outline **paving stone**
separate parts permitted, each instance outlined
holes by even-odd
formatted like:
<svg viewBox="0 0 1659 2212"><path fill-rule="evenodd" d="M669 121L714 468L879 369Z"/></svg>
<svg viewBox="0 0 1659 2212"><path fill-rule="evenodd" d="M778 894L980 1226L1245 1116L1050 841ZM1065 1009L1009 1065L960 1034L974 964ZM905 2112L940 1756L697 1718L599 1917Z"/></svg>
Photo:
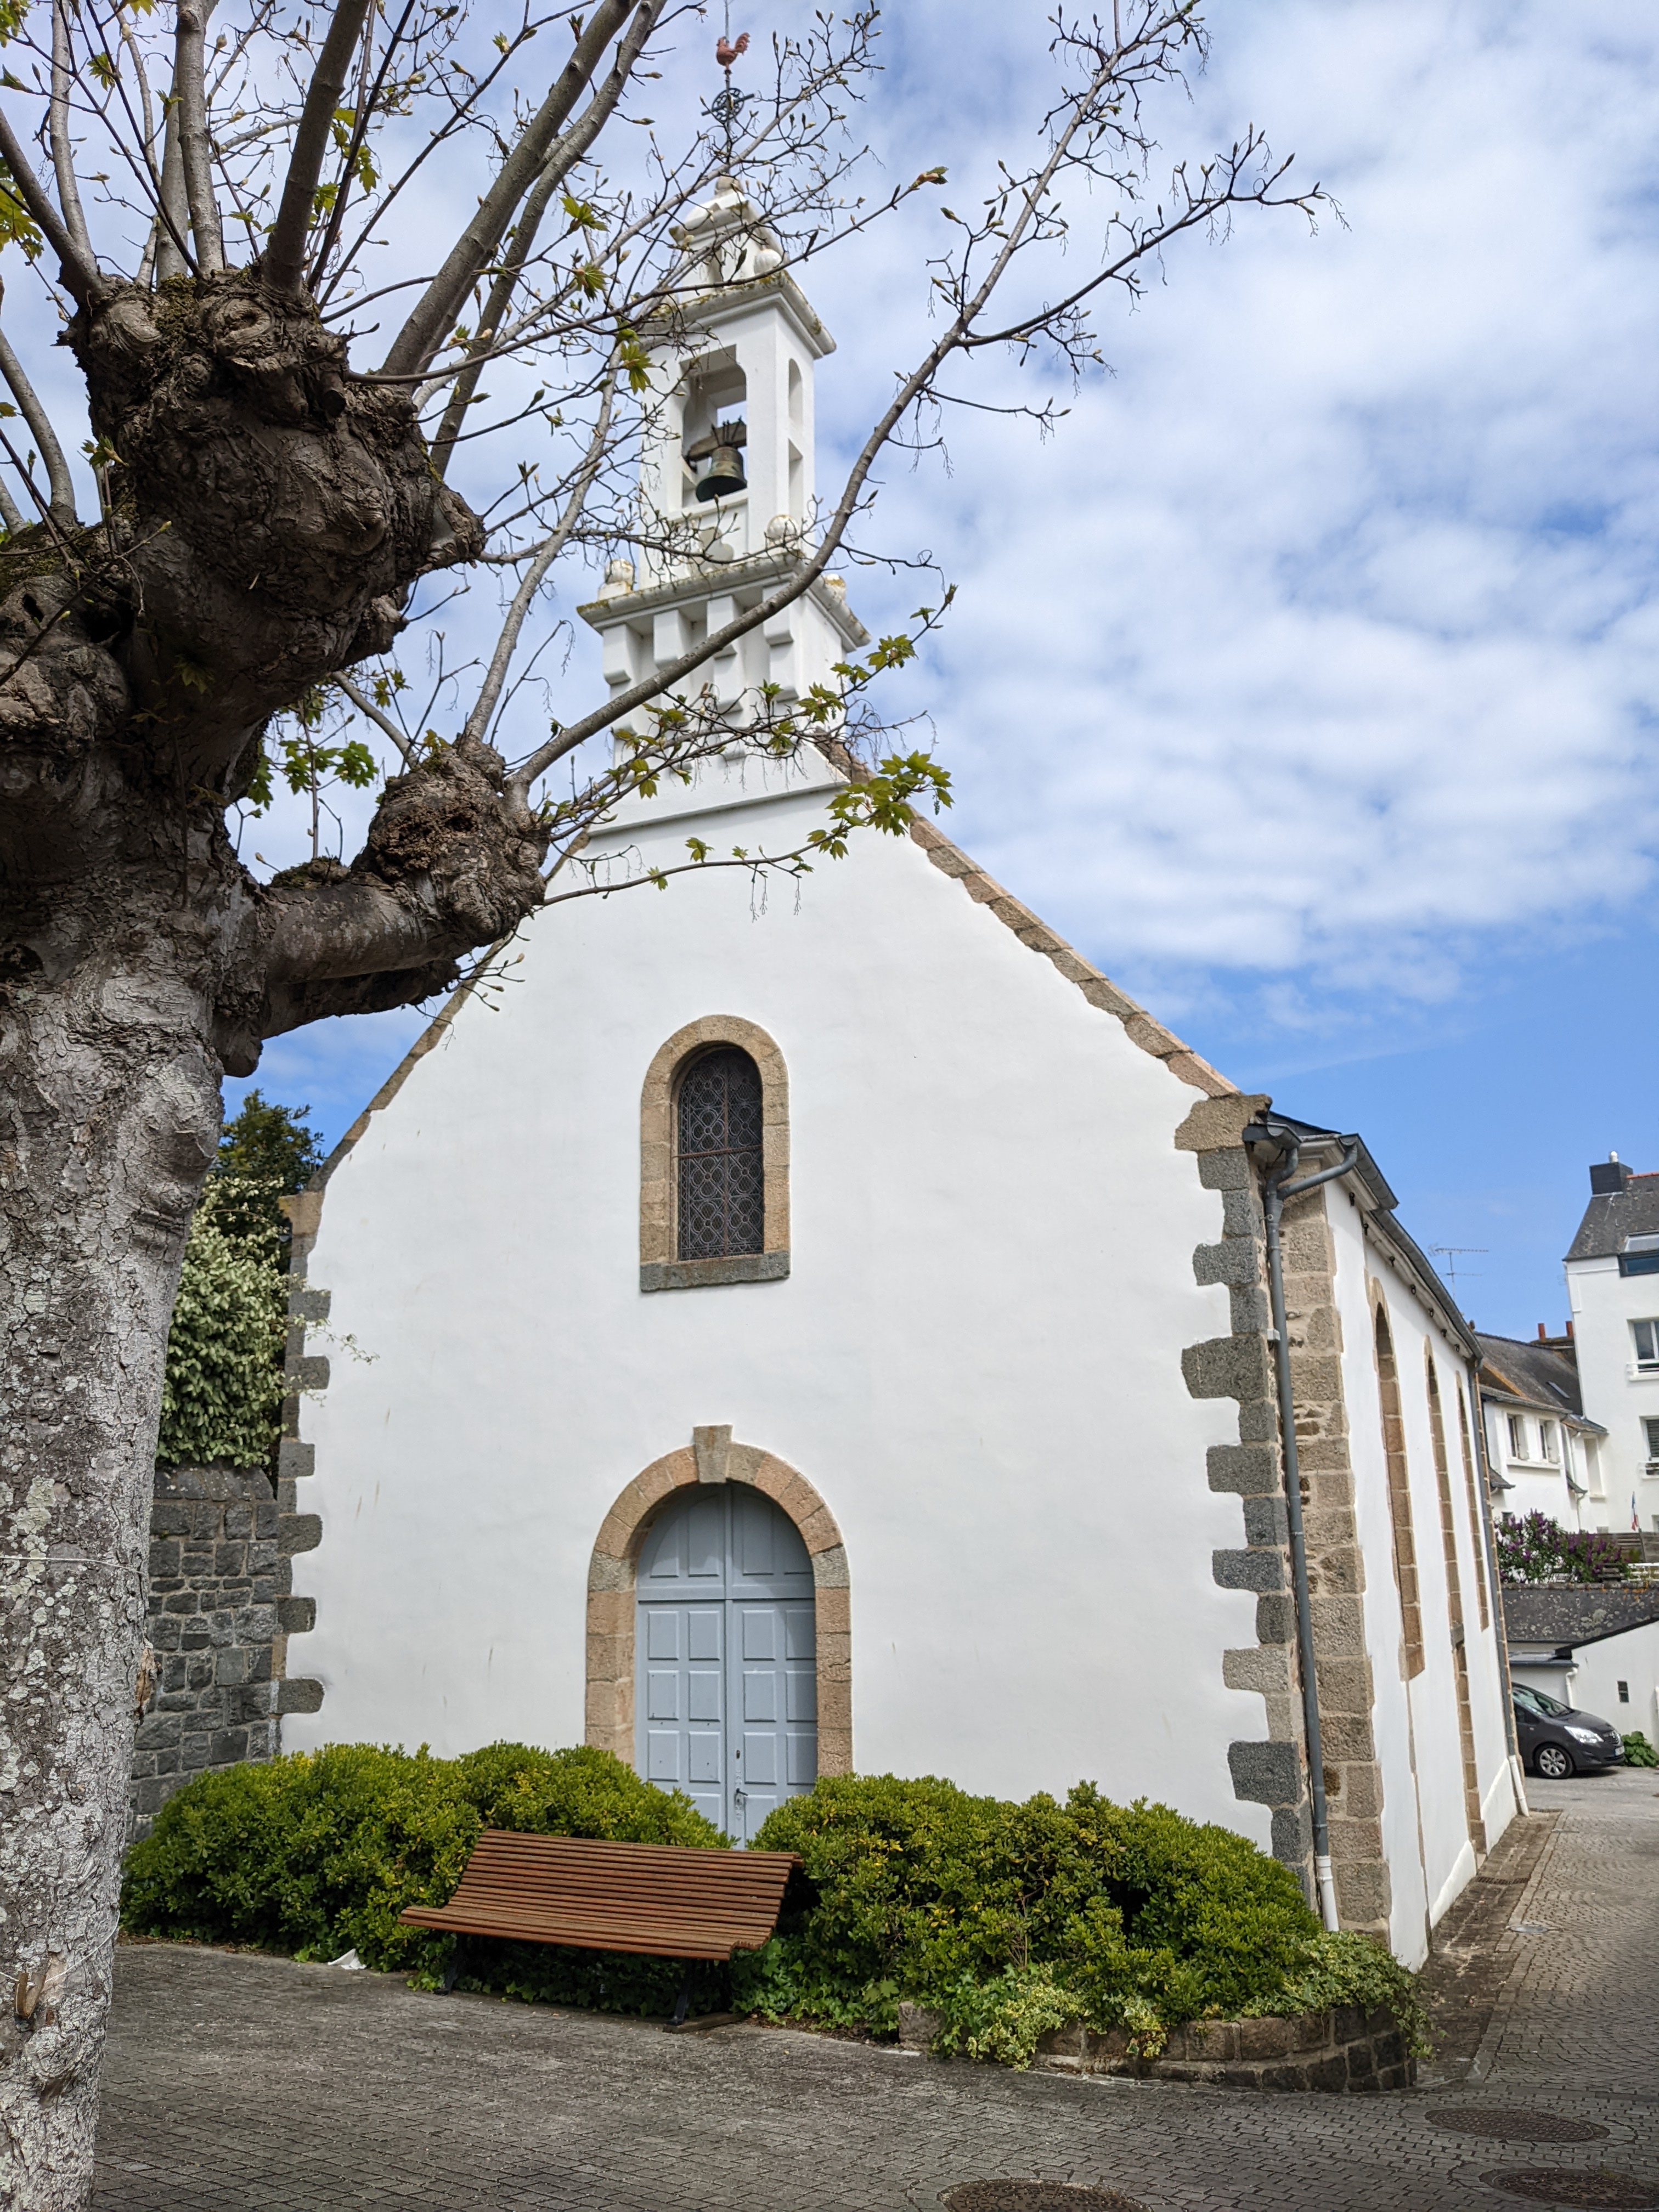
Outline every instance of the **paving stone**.
<svg viewBox="0 0 1659 2212"><path fill-rule="evenodd" d="M1514 2167L1630 2175L1659 2183L1659 1797L1652 1774L1632 1772L1532 1789L1535 1804L1559 1815L1504 1923L1506 1972L1484 1979L1480 2051L1437 2090L1366 2096L1259 2093L1008 2071L745 2023L693 2036L666 2036L658 2024L463 1996L422 1996L397 1978L173 1945L121 1946L94 2208L99 2212L330 2212L356 2207L488 2208L489 2212L935 2212L945 2192L967 2182L1008 2178L1115 2191L1155 2212L1496 2212L1507 2200L1486 2183L1499 2146L1432 2124L1437 2111L1527 2107L1605 2127L1604 2140L1510 2145Z"/></svg>

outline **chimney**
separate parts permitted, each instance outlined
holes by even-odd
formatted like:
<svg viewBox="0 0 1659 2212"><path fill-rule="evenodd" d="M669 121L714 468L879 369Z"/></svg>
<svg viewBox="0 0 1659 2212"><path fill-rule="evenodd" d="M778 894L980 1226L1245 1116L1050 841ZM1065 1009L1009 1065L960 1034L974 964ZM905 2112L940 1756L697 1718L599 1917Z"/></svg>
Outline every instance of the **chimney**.
<svg viewBox="0 0 1659 2212"><path fill-rule="evenodd" d="M1540 1322L1537 1325L1537 1337L1541 1341L1548 1342L1548 1335L1547 1326L1544 1322Z"/></svg>
<svg viewBox="0 0 1659 2212"><path fill-rule="evenodd" d="M1589 1170L1592 1195L1617 1194L1626 1190L1632 1171L1619 1158L1616 1152L1610 1152L1607 1162L1593 1164Z"/></svg>

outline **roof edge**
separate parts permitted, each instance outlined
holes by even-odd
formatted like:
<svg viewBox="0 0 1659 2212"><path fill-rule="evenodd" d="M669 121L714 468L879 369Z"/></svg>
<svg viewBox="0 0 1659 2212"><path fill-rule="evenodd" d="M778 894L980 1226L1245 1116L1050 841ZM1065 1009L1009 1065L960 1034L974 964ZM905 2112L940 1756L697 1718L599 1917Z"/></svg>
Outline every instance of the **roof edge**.
<svg viewBox="0 0 1659 2212"><path fill-rule="evenodd" d="M1048 959L1092 1006L1116 1017L1131 1042L1164 1064L1178 1080L1212 1098L1241 1097L1237 1087L1163 1025L988 874L969 855L926 821L914 818L908 833L935 867L960 883L971 899L983 906L1032 951Z"/></svg>

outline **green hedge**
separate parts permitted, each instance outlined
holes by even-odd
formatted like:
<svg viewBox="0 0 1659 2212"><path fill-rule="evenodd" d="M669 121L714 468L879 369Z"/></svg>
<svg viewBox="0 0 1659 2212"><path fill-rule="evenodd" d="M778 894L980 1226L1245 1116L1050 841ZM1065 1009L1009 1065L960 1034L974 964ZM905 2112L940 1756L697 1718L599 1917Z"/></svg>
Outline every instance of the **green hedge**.
<svg viewBox="0 0 1659 2212"><path fill-rule="evenodd" d="M800 1853L816 1901L789 1918L768 1948L733 1970L744 2005L770 2018L805 2017L891 2032L902 1996L943 2011L940 2047L1026 2064L1043 2029L1080 2018L1102 2029L1126 2027L1150 2056L1172 2026L1191 2019L1296 2013L1338 2002L1392 2003L1415 2035L1421 2031L1412 1978L1365 1937L1324 1936L1291 1871L1229 1829L1198 1824L1161 1805L1114 1805L1085 1783L1060 1803L1042 1793L1021 1804L970 1796L941 1779L830 1778L770 1815L757 1844Z"/></svg>
<svg viewBox="0 0 1659 2212"><path fill-rule="evenodd" d="M799 1854L806 1879L793 1881L777 1937L731 1965L731 1998L742 2011L891 2034L902 1997L936 2007L945 2017L939 2048L1024 2066L1045 2029L1079 2017L1101 2028L1126 2027L1150 2056L1175 2024L1194 2018L1297 2013L1340 2003L1391 2004L1420 2045L1422 2022L1413 1978L1366 1937L1323 1935L1290 1872L1240 1836L1144 1802L1121 1808L1081 1784L1062 1802L1041 1794L1021 1804L970 1796L945 1781L828 1778L769 1816L757 1844ZM398 1925L404 1905L447 1899L481 1827L727 1849L727 1842L683 1796L659 1792L606 1753L497 1745L453 1761L365 1746L342 1746L201 1778L173 1797L130 1859L123 1921L131 1932L252 1945L326 1960L354 1947L365 1964L434 1985L450 1961L453 1939ZM675 1963L502 1943L468 1948L461 1983L520 1996L652 2014L669 2008L683 1970ZM726 2002L724 1974L712 1967L699 1978L695 2009Z"/></svg>
<svg viewBox="0 0 1659 2212"><path fill-rule="evenodd" d="M128 1859L121 1918L131 1933L280 1950L306 1960L330 1960L354 1948L368 1967L413 1973L419 1986L434 1987L448 1966L454 1938L398 1924L404 1905L446 1903L483 1826L613 1840L729 1849L728 1841L681 1796L656 1790L608 1753L584 1747L554 1753L501 1742L453 1760L372 1746L335 1746L202 1776L172 1797ZM652 2013L669 2008L682 1970L667 1963L505 1943L489 1948L488 1984L523 1997Z"/></svg>

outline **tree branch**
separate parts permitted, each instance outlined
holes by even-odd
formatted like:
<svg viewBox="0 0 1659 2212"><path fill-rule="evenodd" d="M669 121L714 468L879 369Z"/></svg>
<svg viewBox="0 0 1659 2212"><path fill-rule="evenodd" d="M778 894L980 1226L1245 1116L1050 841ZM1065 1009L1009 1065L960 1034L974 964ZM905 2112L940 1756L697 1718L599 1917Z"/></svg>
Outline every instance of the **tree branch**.
<svg viewBox="0 0 1659 2212"><path fill-rule="evenodd" d="M73 75L66 0L52 0L51 97L49 101L48 135L59 200L68 234L88 262L96 264L79 195L70 131L70 91Z"/></svg>
<svg viewBox="0 0 1659 2212"><path fill-rule="evenodd" d="M407 375L424 371L450 329L468 295L497 250L511 218L546 161L555 137L597 68L606 47L628 20L632 0L599 0L592 18L583 28L568 64L503 163L489 191L397 337L382 365L382 374Z"/></svg>
<svg viewBox="0 0 1659 2212"><path fill-rule="evenodd" d="M20 198L58 258L67 288L80 305L87 306L106 296L110 289L94 257L76 244L39 180L3 112L0 111L0 159L3 159Z"/></svg>
<svg viewBox="0 0 1659 2212"><path fill-rule="evenodd" d="M21 363L3 331L0 331L0 372L12 392L40 451L48 475L49 508L52 520L70 529L79 526L70 469L50 420Z"/></svg>
<svg viewBox="0 0 1659 2212"><path fill-rule="evenodd" d="M557 526L537 552L531 567L519 585L503 625L477 699L465 725L465 736L477 742L484 741L526 619L548 570L562 552L584 505L608 443L614 402L614 385L607 385L586 454Z"/></svg>
<svg viewBox="0 0 1659 2212"><path fill-rule="evenodd" d="M876 459L910 409L927 393L947 357L970 344L975 323L1036 224L1056 175L1067 163L1075 138L1091 126L1100 101L1132 52L1188 35L1194 0L1174 0L1160 16L1150 7L1133 38L1100 54L1086 86L1072 99L1063 127L1055 132L1043 163L1007 195L1018 208L1012 222L994 232L999 245L985 276L960 304L949 325L904 381L862 446L818 546L788 581L683 654L553 735L514 770L514 783L525 791L553 763L618 718L670 690L722 651L800 598L828 568L856 510ZM1167 228L1162 224L1139 241L1133 259L1157 250ZM1170 235L1189 226L1194 217L1191 206L1167 227Z"/></svg>
<svg viewBox="0 0 1659 2212"><path fill-rule="evenodd" d="M307 282L314 295L327 264L338 241L358 156L367 134L370 117L417 0L406 0L403 12L390 37L378 71L373 71L373 15L363 36L356 103L351 134L341 161L339 182L325 231L312 258Z"/></svg>
<svg viewBox="0 0 1659 2212"><path fill-rule="evenodd" d="M523 214L514 228L504 262L491 289L474 345L475 355L456 382L433 446L433 465L441 477L444 476L492 343L500 333L550 198L613 112L661 10L664 0L642 0L618 49L611 71L581 116L559 140L525 204Z"/></svg>
<svg viewBox="0 0 1659 2212"><path fill-rule="evenodd" d="M356 710L381 730L392 742L406 767L413 765L414 756L408 739L390 716L386 715L349 678L337 674L331 680Z"/></svg>
<svg viewBox="0 0 1659 2212"><path fill-rule="evenodd" d="M307 243L313 213L315 195L336 111L340 104L354 53L372 0L338 0L313 78L295 135L276 223L264 254L265 276L276 290L298 298L303 291Z"/></svg>
<svg viewBox="0 0 1659 2212"><path fill-rule="evenodd" d="M195 243L198 269L204 276L222 273L225 266L222 229L213 182L211 144L206 107L205 74L205 31L217 0L182 0L177 10L173 96L179 120L179 137L185 194Z"/></svg>

